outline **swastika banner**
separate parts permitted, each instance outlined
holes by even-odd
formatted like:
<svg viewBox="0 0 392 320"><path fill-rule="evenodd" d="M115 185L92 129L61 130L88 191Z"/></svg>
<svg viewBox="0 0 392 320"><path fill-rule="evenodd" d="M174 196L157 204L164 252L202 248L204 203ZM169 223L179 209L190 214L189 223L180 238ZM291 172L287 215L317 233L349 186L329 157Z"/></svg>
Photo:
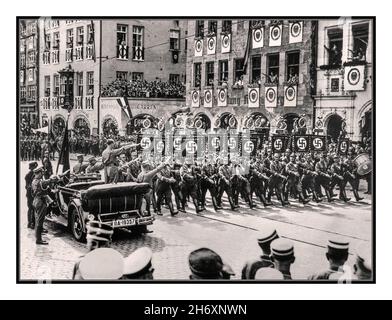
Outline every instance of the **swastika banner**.
<svg viewBox="0 0 392 320"><path fill-rule="evenodd" d="M312 135L310 139L310 149L313 151L318 151L322 152L326 150L327 142L327 137L323 135Z"/></svg>
<svg viewBox="0 0 392 320"><path fill-rule="evenodd" d="M294 152L309 152L310 148L310 136L307 136L303 135L301 136L294 136L293 139L293 144Z"/></svg>
<svg viewBox="0 0 392 320"><path fill-rule="evenodd" d="M272 145L272 149L274 153L280 153L285 151L285 150L290 147L288 146L290 138L288 135L276 135L272 136L272 142L271 140Z"/></svg>

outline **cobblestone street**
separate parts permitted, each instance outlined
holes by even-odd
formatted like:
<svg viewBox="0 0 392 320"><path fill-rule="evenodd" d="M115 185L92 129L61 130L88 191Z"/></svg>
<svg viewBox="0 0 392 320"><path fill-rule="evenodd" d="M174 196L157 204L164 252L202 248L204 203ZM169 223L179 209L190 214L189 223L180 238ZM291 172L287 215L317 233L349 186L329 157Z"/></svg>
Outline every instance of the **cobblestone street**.
<svg viewBox="0 0 392 320"><path fill-rule="evenodd" d="M163 210L163 216L157 216L155 222L149 228L153 233L138 237L124 231L117 232L114 237L112 247L126 256L138 247L147 246L153 250L154 279L189 279L189 271L187 257L192 250L203 246L211 248L221 255L225 262L231 265L236 274L235 279L241 279L241 269L247 260L258 257L261 253L256 241L257 231L266 226L274 226L280 235L294 241L296 260L292 268L293 279L306 279L310 274L327 268L327 262L325 258L325 246L329 237L338 235L350 241L350 256L348 265L352 265L354 249L359 245L370 244L372 238L371 229L372 221L370 196L365 195L365 200L358 203L354 201L347 203L338 200L331 204L326 202L318 204L312 202L305 206L292 199L290 207L283 208L276 201L274 206L265 208L257 201L258 208L250 210L242 202L240 211L223 210L218 213L212 210L211 202L201 216L197 216L191 203L185 214L181 213L175 217L171 217L167 209ZM27 171L27 162L21 162L20 187L20 280L48 279L61 280L71 279L73 266L78 257L85 253L85 244L76 242L69 231L63 226L50 222L45 223L49 231L45 239L49 240L49 246L36 246L33 230L27 229L27 221L24 176ZM365 183L361 180L360 194L365 190ZM223 204L225 209L230 208L225 200ZM348 193L351 197L351 192L348 188Z"/></svg>

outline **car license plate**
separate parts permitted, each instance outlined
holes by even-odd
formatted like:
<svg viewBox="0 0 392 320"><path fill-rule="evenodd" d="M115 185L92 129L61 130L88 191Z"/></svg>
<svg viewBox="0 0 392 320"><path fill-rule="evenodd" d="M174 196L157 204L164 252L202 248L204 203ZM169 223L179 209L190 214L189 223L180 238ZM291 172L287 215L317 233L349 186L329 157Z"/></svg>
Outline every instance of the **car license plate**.
<svg viewBox="0 0 392 320"><path fill-rule="evenodd" d="M113 222L113 226L116 227L120 227L131 226L136 224L136 219L122 219L120 220L116 220Z"/></svg>

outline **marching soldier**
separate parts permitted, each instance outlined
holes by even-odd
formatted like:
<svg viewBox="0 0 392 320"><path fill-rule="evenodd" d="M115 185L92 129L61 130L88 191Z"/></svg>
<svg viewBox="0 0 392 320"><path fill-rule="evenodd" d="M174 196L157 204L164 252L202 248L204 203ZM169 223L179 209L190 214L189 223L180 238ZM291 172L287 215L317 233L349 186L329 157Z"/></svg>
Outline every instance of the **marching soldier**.
<svg viewBox="0 0 392 320"><path fill-rule="evenodd" d="M349 242L339 239L337 240L333 240L329 240L327 246L327 250L326 257L329 263L329 269L325 271L316 274L309 277L309 280L325 280L329 279L332 274L337 273L343 273L343 267L346 262L348 258Z"/></svg>
<svg viewBox="0 0 392 320"><path fill-rule="evenodd" d="M351 185L353 192L354 195L357 202L363 200L364 198L359 196L358 188L359 186L359 178L356 172L357 168L353 160L354 160L352 155L350 152L347 159L343 162L343 167L345 171L344 174L345 184L346 186L347 182Z"/></svg>
<svg viewBox="0 0 392 320"><path fill-rule="evenodd" d="M285 195L286 195L286 202L287 200L288 194L290 189L292 188L294 192L298 195L300 200L303 204L307 204L310 200L304 197L301 184L301 176L300 176L298 164L296 162L296 158L294 154L290 154L290 161L286 166L286 172L288 176Z"/></svg>
<svg viewBox="0 0 392 320"><path fill-rule="evenodd" d="M306 157L300 165L302 168L303 174L301 180L303 190L303 194L305 198L306 196L306 191L310 191L313 196L313 200L317 202L318 203L322 201L318 196L315 189L315 178L317 174L314 170L314 162L313 162L311 154L307 154Z"/></svg>
<svg viewBox="0 0 392 320"><path fill-rule="evenodd" d="M38 163L36 162L32 162L30 163L29 164L29 172L26 174L25 179L25 185L27 201L28 211L28 223L27 227L31 229L35 229L35 219L33 202L34 198L32 190L32 182L35 174L34 173L34 169L38 168Z"/></svg>
<svg viewBox="0 0 392 320"><path fill-rule="evenodd" d="M237 208L239 207L238 202L239 198L239 194L241 194L242 198L248 203L251 209L255 207L254 206L250 193L251 192L250 185L249 181L243 176L244 170L245 169L241 166L242 165L237 163L235 164L234 165L234 170L231 182L233 193L233 199L234 203Z"/></svg>
<svg viewBox="0 0 392 320"><path fill-rule="evenodd" d="M291 271L291 266L295 261L294 250L294 246L292 242L286 239L279 238L272 241L271 246L271 259L274 265L274 268L280 271L283 275L285 280L292 280Z"/></svg>
<svg viewBox="0 0 392 320"><path fill-rule="evenodd" d="M332 193L333 191L335 186L338 185L339 187L339 199L340 199L346 202L350 201L352 199L347 197L345 189L346 182L344 178L345 171L342 165L342 161L338 155L333 156L334 162L331 166L332 178L330 189Z"/></svg>
<svg viewBox="0 0 392 320"><path fill-rule="evenodd" d="M287 179L285 176L281 175L285 168L284 167L279 160L280 159L279 154L276 153L274 156L274 160L271 162L270 167L270 172L271 174L269 182L269 190L268 199L269 203L271 200L271 196L273 191L275 191L277 198L281 201L282 205L282 206L289 205L289 203L286 199L283 188L283 182Z"/></svg>
<svg viewBox="0 0 392 320"><path fill-rule="evenodd" d="M185 212L185 207L186 201L189 196L191 196L196 210L196 213L200 213L202 211L200 207L199 206L198 200L197 183L197 177L193 169L189 167L186 163L184 163L180 170L181 181L180 186L181 191L182 195L182 200L181 207Z"/></svg>
<svg viewBox="0 0 392 320"><path fill-rule="evenodd" d="M47 180L43 180L43 175L44 171L43 167L39 167L34 170L34 179L32 182L32 194L34 197L33 204L35 211L35 228L36 244L42 245L46 245L49 243L42 239L42 234L47 232L43 227L44 221L48 210L47 199L50 189L49 187L51 183L58 181L57 176Z"/></svg>
<svg viewBox="0 0 392 320"><path fill-rule="evenodd" d="M171 215L174 216L178 214L178 211L175 211L173 205L172 200L171 185L177 182L172 176L169 164L165 164L167 165L161 169L157 174L156 188L157 200L156 204L157 210L157 215L162 215L161 210L161 205L164 198L170 210Z"/></svg>
<svg viewBox="0 0 392 320"><path fill-rule="evenodd" d="M327 197L329 203L335 200L332 197L332 191L330 187L330 183L332 178L328 171L328 163L327 154L323 153L320 160L317 162L315 166L315 170L317 174L315 181L316 185L315 186L317 191L320 196L321 194L321 186L323 187Z"/></svg>
<svg viewBox="0 0 392 320"><path fill-rule="evenodd" d="M200 178L201 198L201 203L202 209L204 208L205 210L206 198L206 194L209 190L211 197L214 208L216 211L222 209L222 207L218 205L217 198L216 200L217 194L217 189L214 180L216 178L217 172L213 165L210 163L204 165L202 168L201 179Z"/></svg>
<svg viewBox="0 0 392 320"><path fill-rule="evenodd" d="M180 172L181 164L177 163L174 163L173 168L171 171L172 175L175 180L175 183L170 184L170 186L174 195L176 206L178 211L185 213L185 209L182 208L182 202L183 196L180 188L181 178Z"/></svg>
<svg viewBox="0 0 392 320"><path fill-rule="evenodd" d="M222 206L222 197L224 192L226 193L232 210L235 210L236 208L235 204L233 200L233 193L231 184L232 172L232 171L228 164L221 164L218 170L219 182L219 186L217 198L218 206Z"/></svg>
<svg viewBox="0 0 392 320"><path fill-rule="evenodd" d="M259 259L255 260L251 260L246 263L242 270L242 279L255 279L255 275L257 271L261 268L268 268L275 267L271 259L271 242L279 237L275 229L268 228L264 228L260 234L257 240L258 244L262 250L262 254Z"/></svg>
<svg viewBox="0 0 392 320"><path fill-rule="evenodd" d="M264 169L264 163L263 159L259 159L261 160L258 160L250 166L250 176L249 180L251 189L251 198L254 192L256 195L263 204L265 208L266 207L272 205L272 202L268 202L266 198L266 190L269 177L263 173Z"/></svg>

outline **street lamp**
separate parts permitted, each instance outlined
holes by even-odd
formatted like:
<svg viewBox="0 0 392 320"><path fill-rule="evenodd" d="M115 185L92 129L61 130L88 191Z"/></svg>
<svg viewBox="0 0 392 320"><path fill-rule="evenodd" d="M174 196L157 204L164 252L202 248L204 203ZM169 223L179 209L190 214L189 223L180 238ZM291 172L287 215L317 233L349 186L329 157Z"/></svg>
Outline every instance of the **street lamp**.
<svg viewBox="0 0 392 320"><path fill-rule="evenodd" d="M71 66L72 65L68 65L68 66L59 71L58 72L60 76L60 83L64 83L65 86L64 91L64 95L60 97L60 105L69 112L73 109L73 96L74 98L73 89L74 71Z"/></svg>

